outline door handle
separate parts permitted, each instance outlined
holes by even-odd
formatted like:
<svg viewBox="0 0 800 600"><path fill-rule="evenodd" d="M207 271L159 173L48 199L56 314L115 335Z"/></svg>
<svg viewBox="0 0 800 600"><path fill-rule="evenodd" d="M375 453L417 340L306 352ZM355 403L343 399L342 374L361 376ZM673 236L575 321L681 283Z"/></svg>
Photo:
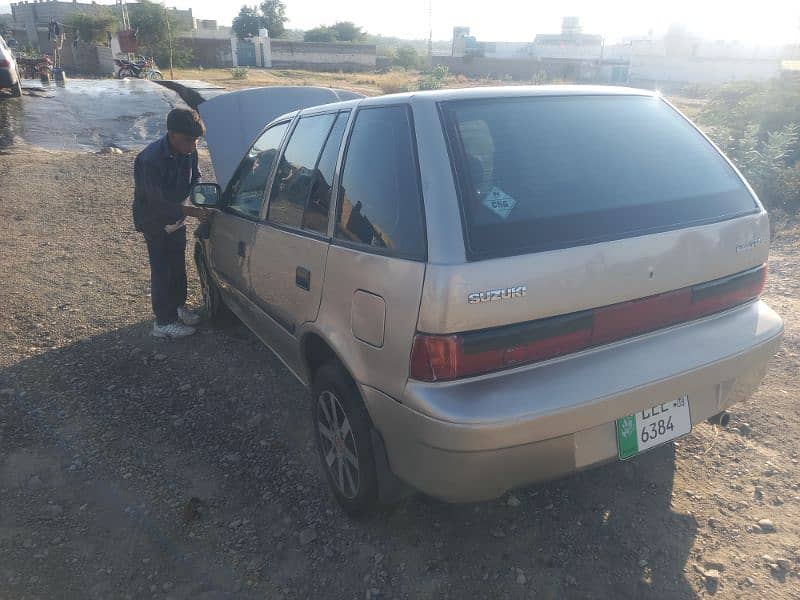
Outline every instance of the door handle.
<svg viewBox="0 0 800 600"><path fill-rule="evenodd" d="M307 291L310 291L311 277L311 272L307 269L303 267L298 266L296 269L296 286Z"/></svg>
<svg viewBox="0 0 800 600"><path fill-rule="evenodd" d="M238 256L244 258L246 254L245 248L246 248L245 242L239 240L238 245Z"/></svg>

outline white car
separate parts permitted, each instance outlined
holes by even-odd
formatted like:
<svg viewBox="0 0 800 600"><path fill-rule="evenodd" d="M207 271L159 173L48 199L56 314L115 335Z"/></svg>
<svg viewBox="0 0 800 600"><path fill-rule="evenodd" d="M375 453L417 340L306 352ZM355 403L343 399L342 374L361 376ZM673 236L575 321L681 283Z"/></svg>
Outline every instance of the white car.
<svg viewBox="0 0 800 600"><path fill-rule="evenodd" d="M350 514L360 514L394 493L398 482L447 501L478 501L497 497L509 490L613 460L626 460L691 432L693 426L709 418L725 423L725 409L747 398L758 386L784 332L781 318L759 298L766 278L770 231L767 213L739 172L697 128L660 96L643 90L582 86L535 86L445 90L349 100L332 90L266 88L225 94L199 105L218 182L195 185L194 204L212 208L206 235L199 235L195 254L210 317L227 305L253 330L313 392L312 412L320 458L335 497Z"/></svg>
<svg viewBox="0 0 800 600"><path fill-rule="evenodd" d="M8 46L2 36L0 36L0 90L7 89L11 91L12 96L19 97L23 94L16 60L11 49Z"/></svg>

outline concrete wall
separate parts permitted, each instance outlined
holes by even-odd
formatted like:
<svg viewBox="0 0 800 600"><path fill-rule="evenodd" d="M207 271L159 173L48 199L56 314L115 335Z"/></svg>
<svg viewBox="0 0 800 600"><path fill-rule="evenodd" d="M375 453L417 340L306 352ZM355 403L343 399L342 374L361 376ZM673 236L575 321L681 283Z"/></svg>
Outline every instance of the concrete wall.
<svg viewBox="0 0 800 600"><path fill-rule="evenodd" d="M224 68L233 66L231 41L230 37L209 39L210 38L190 37L182 37L177 40L178 45L191 49L193 53L193 64L209 68L218 67Z"/></svg>
<svg viewBox="0 0 800 600"><path fill-rule="evenodd" d="M744 80L763 81L780 75L781 67L781 60L708 59L642 55L634 54L631 59L630 70L630 84L651 87L656 87L661 84L713 84Z"/></svg>
<svg viewBox="0 0 800 600"><path fill-rule="evenodd" d="M533 56L542 59L558 59L581 60L599 60L602 52L600 43L594 45L582 44L570 44L566 43L562 44L534 43L532 51Z"/></svg>
<svg viewBox="0 0 800 600"><path fill-rule="evenodd" d="M374 70L376 65L376 45L333 43L292 42L281 40L271 40L271 55L273 68L284 68L318 70L330 70L359 71Z"/></svg>
<svg viewBox="0 0 800 600"><path fill-rule="evenodd" d="M563 61L527 59L499 59L483 57L461 57L435 56L431 58L433 64L447 66L451 73L464 75L470 77L484 77L500 79L508 78L520 81L535 81L543 75L549 80L580 81L594 81L597 75L595 66L590 63L585 63L578 61Z"/></svg>
<svg viewBox="0 0 800 600"><path fill-rule="evenodd" d="M116 70L114 62L113 63L114 56L111 48L103 46L97 46L96 48L98 65L98 75L113 75Z"/></svg>

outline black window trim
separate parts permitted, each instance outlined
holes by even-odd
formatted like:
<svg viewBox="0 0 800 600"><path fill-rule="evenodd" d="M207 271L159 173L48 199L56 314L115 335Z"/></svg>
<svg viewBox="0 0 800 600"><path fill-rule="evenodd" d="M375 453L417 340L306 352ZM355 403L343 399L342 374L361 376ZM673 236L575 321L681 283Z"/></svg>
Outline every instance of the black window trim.
<svg viewBox="0 0 800 600"><path fill-rule="evenodd" d="M296 120L297 116L291 118L268 124L255 138L247 152L242 158L237 167L237 171L245 157L249 154L256 142L269 130L288 123L289 125L278 147L276 157L282 156L283 150L287 141L289 132L293 130L292 123ZM228 183L222 197L224 204L220 207L223 212L232 216L253 222L257 222L261 221L261 217L268 197L262 196L261 206L259 210L259 214L255 216L246 215L230 207L228 203L229 199L228 195L233 178ZM270 172L267 177L265 191L271 189L271 185L277 166L278 161L276 159L271 167Z"/></svg>
<svg viewBox="0 0 800 600"><path fill-rule="evenodd" d="M437 102L437 107L444 134L458 201L466 258L470 262L532 254L638 237L723 222L758 213L762 210L759 200L751 193L754 203L754 209L689 222L637 230L627 235L612 234L595 238L572 241L541 248L521 247L491 251L476 251L471 248L464 198L475 192L466 171L465 151L461 137L455 130L455 123L448 105L464 102L517 101L536 98L574 97L566 94L517 96L506 98L485 98L478 100L449 100ZM659 97L658 101L662 102L673 111L700 135L703 140L720 158L750 192L750 187L727 158L701 130L676 108L664 99ZM585 94L580 97L609 97L609 94ZM645 94L618 94L625 97L651 97Z"/></svg>
<svg viewBox="0 0 800 600"><path fill-rule="evenodd" d="M261 214L258 220L259 225L271 227L286 232L323 241L331 241L333 234L331 227L331 219L335 217L335 211L332 215L335 204L334 192L338 173L340 154L343 145L340 141L339 151L332 181L331 197L329 209L327 231L323 233L313 230L293 227L288 225L273 222L268 219L270 205L272 200L271 194L274 177L293 133L302 118L310 118L332 114L336 115L315 163L316 168L340 114L348 114L342 139L348 134L353 110L349 108L345 109L335 109L309 114L298 114L282 143L276 164L270 174L268 188L269 192L263 202Z"/></svg>
<svg viewBox="0 0 800 600"><path fill-rule="evenodd" d="M337 167L335 182L336 199L332 206L334 210L330 224L329 230L331 234L331 245L338 246L361 252L403 260L426 263L428 259L428 245L427 226L418 152L416 130L413 112L410 105L406 103L393 103L376 105L358 106L352 113L345 134L346 138ZM358 115L363 111L387 108L401 106L405 110L411 136L412 157L420 207L423 249L420 256L410 256L403 254L396 254L390 249L384 249L336 237L335 230L340 204L343 200L341 192L341 180L346 164L350 144Z"/></svg>

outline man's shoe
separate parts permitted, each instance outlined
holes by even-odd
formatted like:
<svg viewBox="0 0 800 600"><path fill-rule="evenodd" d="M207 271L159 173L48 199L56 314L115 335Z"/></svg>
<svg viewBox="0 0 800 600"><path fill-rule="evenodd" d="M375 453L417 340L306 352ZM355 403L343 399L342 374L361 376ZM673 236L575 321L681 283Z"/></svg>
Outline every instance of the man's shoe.
<svg viewBox="0 0 800 600"><path fill-rule="evenodd" d="M176 322L165 325L159 325L155 323L153 328L152 335L159 338L181 338L189 336L195 333L195 328L186 325L180 322Z"/></svg>
<svg viewBox="0 0 800 600"><path fill-rule="evenodd" d="M185 306L178 307L177 312L179 318L185 325L192 326L197 325L201 320L200 316L196 313L190 310Z"/></svg>

